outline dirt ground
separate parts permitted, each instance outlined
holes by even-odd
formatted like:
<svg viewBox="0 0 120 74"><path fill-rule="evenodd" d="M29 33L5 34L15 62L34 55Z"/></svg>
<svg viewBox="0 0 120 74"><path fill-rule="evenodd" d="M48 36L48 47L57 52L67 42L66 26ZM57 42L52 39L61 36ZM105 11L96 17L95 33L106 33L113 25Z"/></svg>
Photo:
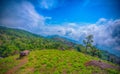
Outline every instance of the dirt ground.
<svg viewBox="0 0 120 74"><path fill-rule="evenodd" d="M23 57L25 58L19 59L20 63L16 66L7 71L5 74L15 74L16 71L20 69L19 68L25 64L25 62L26 64L28 60L27 57Z"/></svg>
<svg viewBox="0 0 120 74"><path fill-rule="evenodd" d="M89 61L85 63L85 66L93 66L98 67L102 69L109 69L107 68L115 69L119 69L120 71L120 67L119 66L115 66L101 61L91 60L93 61Z"/></svg>

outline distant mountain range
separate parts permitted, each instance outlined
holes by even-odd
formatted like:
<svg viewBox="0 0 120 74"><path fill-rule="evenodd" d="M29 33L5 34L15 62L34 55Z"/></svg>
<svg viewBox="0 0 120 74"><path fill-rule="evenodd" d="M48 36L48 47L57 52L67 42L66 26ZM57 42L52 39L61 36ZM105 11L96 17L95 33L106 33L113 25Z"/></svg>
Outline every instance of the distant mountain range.
<svg viewBox="0 0 120 74"><path fill-rule="evenodd" d="M37 49L74 49L74 47L76 44L70 40L68 40L64 38L57 36L51 36L45 37L31 33L23 30L10 28L5 27L1 26L0 27L0 56L4 57L14 54L14 52L19 51L17 52L28 49L32 50Z"/></svg>
<svg viewBox="0 0 120 74"><path fill-rule="evenodd" d="M83 45L79 44L80 43L76 41L65 37L63 37L56 35L50 36L46 36L46 37L34 34L27 31L22 30L18 29L9 28L1 26L0 27L0 57L5 57L19 53L19 52L28 49L26 50L31 50L40 49L38 50L47 49L51 49L66 50L75 50L80 52L84 52L85 47ZM120 58L114 55L109 53L109 52L103 50L99 50L101 53L103 57L101 58L103 59L111 61L111 59L116 59L117 61L118 64L120 60L117 59L120 59ZM98 50L97 47L96 49ZM90 52L89 54L91 54ZM108 58L109 56L109 60Z"/></svg>

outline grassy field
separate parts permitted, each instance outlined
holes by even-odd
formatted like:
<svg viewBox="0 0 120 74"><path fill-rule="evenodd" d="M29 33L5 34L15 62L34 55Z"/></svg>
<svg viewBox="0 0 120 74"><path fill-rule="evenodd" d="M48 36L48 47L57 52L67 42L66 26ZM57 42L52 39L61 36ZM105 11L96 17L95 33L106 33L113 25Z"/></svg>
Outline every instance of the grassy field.
<svg viewBox="0 0 120 74"><path fill-rule="evenodd" d="M8 74L10 70L14 72L12 72L10 73L17 74L120 74L120 71L110 69L106 69L106 70L98 68L99 67L87 66L86 68L85 63L91 60L100 60L97 58L86 55L82 53L71 50L72 51L64 50L66 51L54 50L36 50L34 51L33 51L27 56L19 60L16 60L17 57L18 59L18 55L5 58L6 59L1 59L0 62L0 74ZM27 59L27 61L25 61L23 60ZM20 63L24 62L24 64L22 64ZM15 70L13 70L11 69L15 69ZM18 68L16 69L14 68ZM22 60L24 61L21 61Z"/></svg>
<svg viewBox="0 0 120 74"><path fill-rule="evenodd" d="M0 74L4 74L6 72L10 69L14 67L15 66L17 66L20 62L21 61L15 59L18 58L18 55L15 56L11 56L3 59L0 59Z"/></svg>

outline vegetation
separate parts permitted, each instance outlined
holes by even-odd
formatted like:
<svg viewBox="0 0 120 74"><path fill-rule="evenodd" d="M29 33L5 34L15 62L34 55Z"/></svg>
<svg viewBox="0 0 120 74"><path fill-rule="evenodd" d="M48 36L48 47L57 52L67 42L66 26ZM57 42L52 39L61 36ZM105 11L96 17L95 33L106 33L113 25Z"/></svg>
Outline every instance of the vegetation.
<svg viewBox="0 0 120 74"><path fill-rule="evenodd" d="M13 68L13 70L15 66L16 67L13 63L12 61L17 62L17 65L21 64L18 61L25 59L29 59L28 60L25 64L20 66L17 70L14 70L13 74L94 74L92 73L99 74L119 74L120 72L120 71L112 69L106 69L106 70L98 68L98 67L89 66L85 66L85 64L87 61L94 60L99 60L98 58L92 57L88 55L82 54L84 53L77 52L73 50L70 51L66 50L64 51L52 49L50 50L36 50L31 52L30 55L27 56L22 59L18 60L17 60L13 58L12 59L9 57L5 59L2 59L0 62L0 74L6 73L8 69L8 71ZM8 63L6 67L6 64L4 62L7 60L13 60L9 62L9 65ZM5 67L3 68L1 68L1 65ZM12 67L9 67L10 66Z"/></svg>
<svg viewBox="0 0 120 74"><path fill-rule="evenodd" d="M18 61L15 59L19 56L16 55L14 56L10 56L6 58L2 59L0 59L0 74L3 74L10 69L19 64L20 61Z"/></svg>
<svg viewBox="0 0 120 74"><path fill-rule="evenodd" d="M85 49L86 49L85 53L87 53L93 56L98 56L96 57L102 58L102 54L101 51L94 46L93 45L92 43L94 42L93 39L93 35L88 35L84 41L83 39L84 46L85 44Z"/></svg>
<svg viewBox="0 0 120 74"><path fill-rule="evenodd" d="M5 57L16 54L17 53L20 51L26 50L27 48L27 50L42 49L62 49L60 50L65 49L73 48L72 47L73 44L73 43L67 41L66 42L68 43L64 43L65 41L55 39L47 38L37 35L31 33L23 30L15 29L8 28L4 27L0 27L0 57ZM69 43L71 43L72 45L69 45Z"/></svg>
<svg viewBox="0 0 120 74"><path fill-rule="evenodd" d="M86 40L83 40L83 44L84 42L86 49L86 53L87 51L87 50L93 47L92 42L93 44L93 35L88 35L86 38Z"/></svg>
<svg viewBox="0 0 120 74"><path fill-rule="evenodd" d="M101 58L105 60L106 60L116 63L115 60L118 59L117 57L112 55L107 52L100 50L94 46L92 45L93 41L93 36L91 35L88 36L84 41L85 46L84 46L80 44L78 44L73 41L62 37L56 36L52 36L44 37L34 34L31 33L23 30L17 29L8 28L0 26L0 58L3 57L3 58L6 57L17 54L21 51L26 50L34 50L38 49L40 50L47 49L51 49L68 50L75 50L80 52L85 53L89 55ZM120 64L119 59L117 63Z"/></svg>
<svg viewBox="0 0 120 74"><path fill-rule="evenodd" d="M98 67L89 66L85 66L85 63L91 60L101 60L96 57L103 58L101 59L105 58L105 59L114 61L113 59L107 56L107 59L105 55L106 53L106 52L99 50L95 47L92 45L93 41L92 38L94 37L91 35L89 36L84 40L85 46L79 44L73 43L75 42L61 37L55 36L44 37L37 35L36 35L26 31L17 29L13 29L4 27L0 27L0 74L41 74L82 74L91 74L95 73L100 74L119 74L120 72L120 71L113 69L101 69ZM19 57L18 53L24 50L30 50L31 52L29 55L24 57L20 59L18 59ZM82 54L85 53L87 54ZM64 51L61 51L62 50ZM80 52L77 52L78 51ZM92 57L93 56L95 57Z"/></svg>

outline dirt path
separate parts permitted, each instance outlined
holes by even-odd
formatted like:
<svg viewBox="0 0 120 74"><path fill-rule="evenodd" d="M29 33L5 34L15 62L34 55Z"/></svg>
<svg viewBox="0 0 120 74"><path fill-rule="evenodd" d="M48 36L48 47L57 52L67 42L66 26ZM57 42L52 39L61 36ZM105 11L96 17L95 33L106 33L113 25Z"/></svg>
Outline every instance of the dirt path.
<svg viewBox="0 0 120 74"><path fill-rule="evenodd" d="M88 62L84 64L87 66L95 66L100 68L103 69L111 68L112 69L118 69L119 71L120 67L119 66L115 66L101 61L91 60L93 61L88 61Z"/></svg>
<svg viewBox="0 0 120 74"><path fill-rule="evenodd" d="M15 74L16 71L28 61L27 57L25 57L19 60L21 62L19 64L6 72L5 74Z"/></svg>

